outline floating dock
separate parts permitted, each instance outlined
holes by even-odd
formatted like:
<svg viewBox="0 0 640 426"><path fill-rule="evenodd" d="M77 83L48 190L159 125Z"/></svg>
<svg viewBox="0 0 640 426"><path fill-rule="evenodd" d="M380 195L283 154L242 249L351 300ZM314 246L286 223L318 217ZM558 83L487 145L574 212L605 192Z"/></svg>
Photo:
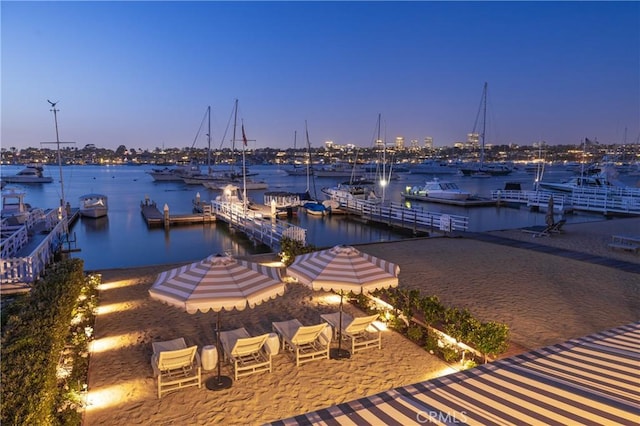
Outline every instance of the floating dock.
<svg viewBox="0 0 640 426"><path fill-rule="evenodd" d="M202 212L194 213L180 214L170 215L168 206L165 204L162 213L157 207L156 203L146 199L141 203L141 213L148 227L163 227L167 228L171 226L180 225L204 224L214 222L218 219L212 212L210 205L204 204Z"/></svg>

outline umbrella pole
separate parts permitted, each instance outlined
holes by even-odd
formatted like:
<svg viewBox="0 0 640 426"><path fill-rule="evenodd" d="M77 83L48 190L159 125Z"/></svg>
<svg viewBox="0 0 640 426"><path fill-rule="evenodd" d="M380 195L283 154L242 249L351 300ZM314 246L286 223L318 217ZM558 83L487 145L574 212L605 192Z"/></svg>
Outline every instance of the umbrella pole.
<svg viewBox="0 0 640 426"><path fill-rule="evenodd" d="M342 324L343 302L343 295L344 295L343 291L340 291L339 319L339 326L337 334L338 338L338 348L331 351L330 355L332 359L343 359L350 358L351 353L347 350L341 348L342 334Z"/></svg>
<svg viewBox="0 0 640 426"><path fill-rule="evenodd" d="M221 390L230 388L232 384L232 379L227 376L221 376L221 363L223 355L222 350L222 346L220 340L220 310L217 314L216 335L216 348L218 357L217 358L217 376L211 378L207 380L205 384L208 390Z"/></svg>

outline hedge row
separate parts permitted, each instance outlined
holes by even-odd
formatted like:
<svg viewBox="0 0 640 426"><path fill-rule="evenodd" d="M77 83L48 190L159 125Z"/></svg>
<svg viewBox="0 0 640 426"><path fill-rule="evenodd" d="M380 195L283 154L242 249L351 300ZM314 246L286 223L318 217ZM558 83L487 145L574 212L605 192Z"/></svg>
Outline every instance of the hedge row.
<svg viewBox="0 0 640 426"><path fill-rule="evenodd" d="M59 394L56 371L78 300L84 286L83 263L82 259L66 259L51 266L44 277L36 282L30 292L19 298L7 308L6 322L3 326L1 354L2 359L1 370L1 423L7 425L28 424L41 425L56 424L55 413L56 401Z"/></svg>

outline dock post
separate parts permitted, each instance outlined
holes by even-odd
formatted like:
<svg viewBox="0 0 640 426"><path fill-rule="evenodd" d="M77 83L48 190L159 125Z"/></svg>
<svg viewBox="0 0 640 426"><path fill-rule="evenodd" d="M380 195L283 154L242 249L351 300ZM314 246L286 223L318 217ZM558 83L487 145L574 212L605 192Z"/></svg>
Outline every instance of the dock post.
<svg viewBox="0 0 640 426"><path fill-rule="evenodd" d="M164 223L164 227L168 229L170 225L169 214L169 208L167 204L165 203L163 210L164 216L163 214Z"/></svg>

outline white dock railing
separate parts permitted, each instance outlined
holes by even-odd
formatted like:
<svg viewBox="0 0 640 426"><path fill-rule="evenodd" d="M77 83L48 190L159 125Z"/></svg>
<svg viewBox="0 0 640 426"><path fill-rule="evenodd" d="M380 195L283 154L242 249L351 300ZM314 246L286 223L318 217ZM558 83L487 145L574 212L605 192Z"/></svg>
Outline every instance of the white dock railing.
<svg viewBox="0 0 640 426"><path fill-rule="evenodd" d="M435 231L436 230L445 232L458 231L468 231L469 218L465 216L447 214L434 212L413 208L408 208L399 203L382 204L346 196L342 196L335 194L331 194L331 199L338 202L341 208L349 212L371 221L399 227L417 232Z"/></svg>
<svg viewBox="0 0 640 426"><path fill-rule="evenodd" d="M277 218L265 219L260 213L244 208L241 204L218 201L211 201L212 210L216 217L226 222L231 226L239 229L251 238L267 245L272 248L280 249L281 238L286 237L302 244L306 246L306 229L296 226L284 221L278 220Z"/></svg>
<svg viewBox="0 0 640 426"><path fill-rule="evenodd" d="M62 217L58 210L52 210L46 213L40 210L32 212L25 225L18 227L12 235L2 239L0 266L0 283L20 283L31 284L43 274L46 267L52 261L55 254L59 248L64 235L67 231L65 224L67 219L63 210ZM14 257L30 240L29 232L47 232L46 236L28 256L20 257ZM3 222L3 235L5 231Z"/></svg>
<svg viewBox="0 0 640 426"><path fill-rule="evenodd" d="M539 207L548 205L549 197L553 196L554 208L558 210L578 210L611 214L640 215L640 189L632 188L613 188L604 190L590 188L574 189L571 193L561 194L545 191L515 191L497 190L492 192L492 200L526 204L529 207Z"/></svg>

